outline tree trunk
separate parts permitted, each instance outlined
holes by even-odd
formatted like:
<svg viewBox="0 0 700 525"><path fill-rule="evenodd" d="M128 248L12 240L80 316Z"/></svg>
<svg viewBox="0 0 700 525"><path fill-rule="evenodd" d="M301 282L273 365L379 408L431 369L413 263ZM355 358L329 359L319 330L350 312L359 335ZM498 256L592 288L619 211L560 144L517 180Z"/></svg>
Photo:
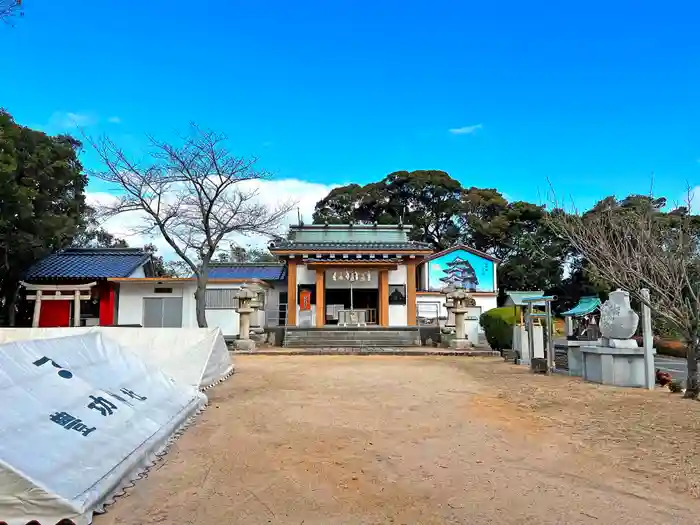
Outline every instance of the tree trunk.
<svg viewBox="0 0 700 525"><path fill-rule="evenodd" d="M197 278L197 289L195 293L196 309L196 315L197 323L200 328L207 328L206 313L206 288L208 279L208 275L206 273L202 273Z"/></svg>
<svg viewBox="0 0 700 525"><path fill-rule="evenodd" d="M14 291L10 293L10 297L6 298L8 302L8 307L7 314L8 324L10 327L14 327L16 323L16 310L17 302L19 291L19 284L15 286Z"/></svg>
<svg viewBox="0 0 700 525"><path fill-rule="evenodd" d="M692 344L688 345L687 358L687 376L685 398L697 399L700 392L700 377L698 373L698 356L700 356L700 339L696 336Z"/></svg>

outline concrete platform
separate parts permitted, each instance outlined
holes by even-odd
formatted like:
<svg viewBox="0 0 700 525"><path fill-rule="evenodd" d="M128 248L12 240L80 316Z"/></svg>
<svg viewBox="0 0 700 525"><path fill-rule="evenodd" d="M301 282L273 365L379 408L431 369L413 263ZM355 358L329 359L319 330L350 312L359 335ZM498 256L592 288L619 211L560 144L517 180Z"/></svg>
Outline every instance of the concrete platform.
<svg viewBox="0 0 700 525"><path fill-rule="evenodd" d="M486 348L473 347L467 350L459 350L417 347L404 347L400 348L388 347L361 348L357 347L329 347L327 348L270 348L251 351L239 350L232 350L233 355L327 355L381 355L404 356L453 356L476 357L500 357L500 353Z"/></svg>

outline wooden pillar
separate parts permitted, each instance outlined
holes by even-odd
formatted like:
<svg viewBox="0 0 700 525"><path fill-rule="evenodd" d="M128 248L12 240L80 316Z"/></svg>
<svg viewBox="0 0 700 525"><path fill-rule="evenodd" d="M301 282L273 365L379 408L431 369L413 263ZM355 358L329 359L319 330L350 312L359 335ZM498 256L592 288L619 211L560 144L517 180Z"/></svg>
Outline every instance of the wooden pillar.
<svg viewBox="0 0 700 525"><path fill-rule="evenodd" d="M33 314L32 327L38 327L39 325L40 316L42 299L42 290L36 290L35 295L35 301Z"/></svg>
<svg viewBox="0 0 700 525"><path fill-rule="evenodd" d="M416 303L416 263L413 261L409 261L406 267L407 282L406 280L407 322L407 326L415 326L417 322L416 315L417 304Z"/></svg>
<svg viewBox="0 0 700 525"><path fill-rule="evenodd" d="M287 314L287 326L296 326L297 322L297 262L293 260L289 260L287 266L288 295Z"/></svg>
<svg viewBox="0 0 700 525"><path fill-rule="evenodd" d="M80 291L75 289L74 293L73 324L75 327L79 327L80 325L81 306L80 303Z"/></svg>
<svg viewBox="0 0 700 525"><path fill-rule="evenodd" d="M320 328L324 327L326 318L325 311L325 270L322 268L317 268L315 280L316 288L316 326Z"/></svg>
<svg viewBox="0 0 700 525"><path fill-rule="evenodd" d="M99 294L99 326L109 326L117 323L119 321L115 319L116 287L115 283L105 282L98 288Z"/></svg>
<svg viewBox="0 0 700 525"><path fill-rule="evenodd" d="M379 288L379 325L383 327L389 326L389 302L388 279L388 269L380 269L378 272L379 276L379 280L378 284Z"/></svg>

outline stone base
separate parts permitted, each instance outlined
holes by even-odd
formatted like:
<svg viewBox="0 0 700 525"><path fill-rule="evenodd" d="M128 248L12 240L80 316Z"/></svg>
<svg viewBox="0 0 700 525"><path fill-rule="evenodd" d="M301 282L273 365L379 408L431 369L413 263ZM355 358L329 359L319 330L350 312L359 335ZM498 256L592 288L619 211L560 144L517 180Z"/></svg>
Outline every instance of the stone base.
<svg viewBox="0 0 700 525"><path fill-rule="evenodd" d="M601 344L610 348L627 349L639 348L639 346L634 339L613 339L603 338Z"/></svg>
<svg viewBox="0 0 700 525"><path fill-rule="evenodd" d="M465 339L459 339L455 338L449 341L448 348L453 349L460 350L464 350L472 348L472 344L469 340Z"/></svg>
<svg viewBox="0 0 700 525"><path fill-rule="evenodd" d="M620 348L605 346L585 346L580 348L582 368L581 373L584 380L596 383L616 386L645 388L646 384L645 379L645 368L644 349L637 346L633 348ZM652 355L657 352L653 349Z"/></svg>
<svg viewBox="0 0 700 525"><path fill-rule="evenodd" d="M581 377L583 368L581 346L569 346L567 349L567 358L569 374L570 376L574 376Z"/></svg>
<svg viewBox="0 0 700 525"><path fill-rule="evenodd" d="M238 339L233 341L233 345L236 350L243 350L250 351L255 350L256 346L255 341L248 339Z"/></svg>

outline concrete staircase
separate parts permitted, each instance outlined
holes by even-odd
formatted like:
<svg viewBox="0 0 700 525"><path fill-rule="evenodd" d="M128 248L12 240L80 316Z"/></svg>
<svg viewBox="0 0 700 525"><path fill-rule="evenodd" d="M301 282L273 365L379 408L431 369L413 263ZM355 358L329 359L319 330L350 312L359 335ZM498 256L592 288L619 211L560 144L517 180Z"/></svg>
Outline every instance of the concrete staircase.
<svg viewBox="0 0 700 525"><path fill-rule="evenodd" d="M418 328L409 327L389 328L376 328L372 327L354 328L292 328L288 327L283 346L287 348L379 348L414 347L419 336Z"/></svg>

